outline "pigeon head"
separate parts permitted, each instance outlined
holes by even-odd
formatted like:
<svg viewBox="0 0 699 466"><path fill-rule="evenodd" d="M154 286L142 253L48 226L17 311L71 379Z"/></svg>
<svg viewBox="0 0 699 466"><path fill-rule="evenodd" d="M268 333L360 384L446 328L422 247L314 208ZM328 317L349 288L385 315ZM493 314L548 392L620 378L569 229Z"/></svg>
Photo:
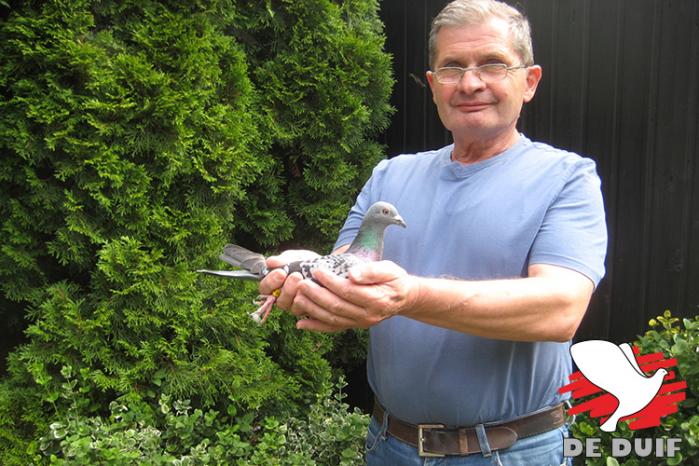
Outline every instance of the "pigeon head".
<svg viewBox="0 0 699 466"><path fill-rule="evenodd" d="M358 233L347 252L354 254L366 260L377 261L382 259L384 231L390 225L398 225L406 228L406 223L392 204L380 201L373 204L366 212L360 227Z"/></svg>
<svg viewBox="0 0 699 466"><path fill-rule="evenodd" d="M387 202L380 201L373 204L367 211L364 218L363 223L372 225L385 227L394 224L405 228L407 225L394 206Z"/></svg>

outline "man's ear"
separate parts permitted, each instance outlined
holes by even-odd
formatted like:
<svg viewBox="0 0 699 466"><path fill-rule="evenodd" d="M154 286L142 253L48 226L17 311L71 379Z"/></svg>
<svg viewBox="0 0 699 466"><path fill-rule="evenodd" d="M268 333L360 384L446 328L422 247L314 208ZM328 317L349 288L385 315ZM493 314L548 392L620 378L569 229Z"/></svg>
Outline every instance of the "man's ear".
<svg viewBox="0 0 699 466"><path fill-rule="evenodd" d="M433 102L434 100L434 78L435 80L434 74L431 70L427 70L429 71L426 71L426 78L431 91L433 98Z"/></svg>
<svg viewBox="0 0 699 466"><path fill-rule="evenodd" d="M527 73L526 80L526 89L524 93L524 102L526 103L532 100L535 94L538 85L542 77L542 70L541 66L537 65L532 65L526 69Z"/></svg>

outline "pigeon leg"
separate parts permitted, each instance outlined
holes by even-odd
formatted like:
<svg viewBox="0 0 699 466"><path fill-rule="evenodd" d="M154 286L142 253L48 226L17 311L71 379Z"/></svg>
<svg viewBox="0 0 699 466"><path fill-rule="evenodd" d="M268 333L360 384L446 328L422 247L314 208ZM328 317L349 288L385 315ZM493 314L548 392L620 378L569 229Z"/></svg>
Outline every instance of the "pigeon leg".
<svg viewBox="0 0 699 466"><path fill-rule="evenodd" d="M261 296L258 298L264 298L264 300L260 306L254 312L250 313L251 318L257 323L261 325L266 321L273 307L276 297L270 295L266 296Z"/></svg>
<svg viewBox="0 0 699 466"><path fill-rule="evenodd" d="M261 325L266 321L270 313L277 298L281 294L281 290L274 290L271 295L262 295L257 297L259 298L255 301L257 304L262 303L255 312L250 313L250 317L257 323Z"/></svg>

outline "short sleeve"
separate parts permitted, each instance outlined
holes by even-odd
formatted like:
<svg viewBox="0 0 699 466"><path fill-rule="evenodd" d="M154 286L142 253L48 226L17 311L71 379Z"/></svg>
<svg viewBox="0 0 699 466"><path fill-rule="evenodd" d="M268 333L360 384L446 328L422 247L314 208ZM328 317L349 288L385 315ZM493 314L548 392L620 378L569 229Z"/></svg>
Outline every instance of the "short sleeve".
<svg viewBox="0 0 699 466"><path fill-rule="evenodd" d="M597 286L605 272L604 262L607 248L607 236L604 207L599 178L596 172L595 163L589 159L581 159L578 163L574 164L560 191L547 210L540 229L534 241L530 254L529 264L547 264L561 266L575 270L586 276Z"/></svg>

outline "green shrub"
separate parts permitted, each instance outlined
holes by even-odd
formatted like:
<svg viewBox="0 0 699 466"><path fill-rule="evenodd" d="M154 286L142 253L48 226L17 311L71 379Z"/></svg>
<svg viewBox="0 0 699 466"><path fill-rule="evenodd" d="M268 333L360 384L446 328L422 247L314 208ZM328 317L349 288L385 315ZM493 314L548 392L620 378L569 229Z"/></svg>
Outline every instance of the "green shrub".
<svg viewBox="0 0 699 466"><path fill-rule="evenodd" d="M616 466L620 464L632 466L669 465L689 464L699 453L699 316L681 321L671 315L670 311L665 311L663 315L651 320L649 324L651 328L634 342L642 354L661 352L668 357L676 358L678 377L687 382L686 400L680 403L679 411L662 419L661 427L632 431L625 422L620 422L616 432L610 434L599 430L599 421L584 414L578 415L571 431L574 436L583 441L589 437L601 438L600 444L601 458L587 458L585 465ZM612 458L609 449L613 437L630 439L639 438L681 438L681 449L675 457L665 458L657 458L652 455L645 458L635 457L631 455L627 458Z"/></svg>
<svg viewBox="0 0 699 466"><path fill-rule="evenodd" d="M238 413L216 428L240 429L241 418L255 430L298 415L331 386L332 370L324 355L333 350L335 338L296 332L293 318L279 313L260 329L247 318L256 287L197 276L192 270L220 265L216 259L221 245L232 240L262 250L281 248L301 237L304 246L329 247L356 193L382 154L373 138L389 122L390 58L382 51L383 37L375 0L270 0L263 2L224 1L51 1L0 2L0 183L0 229L0 300L4 322L27 321L26 342L12 352L0 390L0 464L23 464L40 454L40 437L69 410L76 420L107 419L109 402L126 399L144 419L128 421L155 424L160 400L189 400L194 412ZM71 367L73 400L65 399L61 367ZM151 446L150 431L142 431L142 441ZM251 444L263 441L250 435Z"/></svg>
<svg viewBox="0 0 699 466"><path fill-rule="evenodd" d="M344 382L340 379L333 393L321 393L311 406L307 415L292 417L283 422L274 417L268 417L259 425L254 425L254 417L251 413L240 415L230 405L226 412L192 407L190 401L174 401L164 394L159 400L159 409L153 410L149 406L125 396L110 403L110 415L106 417L86 417L80 414L80 395L74 390L77 381L72 378L71 369L64 366L62 373L66 379L61 395L72 403L65 416L51 423L46 434L40 441L41 454L52 464L90 464L113 465L144 463L151 465L231 465L235 464L256 465L355 465L361 463L363 454L363 441L369 417L357 412L349 412L347 405L342 402L341 388Z"/></svg>

